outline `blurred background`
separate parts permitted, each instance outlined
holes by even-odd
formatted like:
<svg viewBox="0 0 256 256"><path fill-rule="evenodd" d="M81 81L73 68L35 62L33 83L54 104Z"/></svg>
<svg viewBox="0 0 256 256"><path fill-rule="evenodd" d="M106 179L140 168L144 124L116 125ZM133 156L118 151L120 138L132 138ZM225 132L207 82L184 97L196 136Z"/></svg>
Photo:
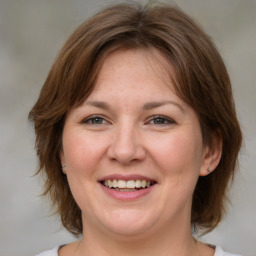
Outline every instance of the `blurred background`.
<svg viewBox="0 0 256 256"><path fill-rule="evenodd" d="M121 1L85 0L0 0L0 164L0 256L27 256L35 254L60 244L71 242L74 238L62 228L56 216L52 216L49 202L39 196L42 191L42 182L38 176L33 177L37 168L37 162L34 150L34 135L32 127L27 120L27 116L30 109L35 102L49 70L60 48L73 30L86 19L104 7ZM256 117L255 113L256 107L256 4L256 0L192 0L194 1L178 0L174 1L164 1L176 4L198 21L214 41L223 57L231 77L238 114L244 134L244 147L240 156L240 169L230 193L232 203L229 207L228 215L215 231L200 239L209 243L221 245L225 250L249 256L256 256L256 171L254 162L256 158Z"/></svg>

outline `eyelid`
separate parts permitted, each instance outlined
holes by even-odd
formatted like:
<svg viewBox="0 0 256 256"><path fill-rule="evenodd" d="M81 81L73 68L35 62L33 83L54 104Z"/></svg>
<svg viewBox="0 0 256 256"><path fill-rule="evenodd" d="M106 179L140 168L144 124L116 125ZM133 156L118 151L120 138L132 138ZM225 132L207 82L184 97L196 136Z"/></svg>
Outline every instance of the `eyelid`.
<svg viewBox="0 0 256 256"><path fill-rule="evenodd" d="M93 114L95 115L91 115L87 117L82 119L81 123L83 124L98 125L103 125L101 124L95 124L89 123L89 121L97 118L102 119L103 119L104 123L102 124L110 123L106 118L105 116L98 114Z"/></svg>
<svg viewBox="0 0 256 256"><path fill-rule="evenodd" d="M177 123L171 118L163 115L153 115L155 116L151 116L147 122L148 123L149 123L154 120L158 118L161 119L163 119L169 123L159 124L152 124L155 125L164 125L173 124Z"/></svg>
<svg viewBox="0 0 256 256"><path fill-rule="evenodd" d="M97 125L111 124L111 123L104 115L98 114L94 114L84 118L83 118L81 122L82 124ZM146 120L146 124L158 125L162 126L171 124L175 124L176 123L172 118L162 115L154 115L150 117L149 117L147 121ZM98 124L96 123L90 123L88 122L94 119L96 119L98 118L103 120L103 123ZM164 123L150 123L153 121L158 118L164 120Z"/></svg>

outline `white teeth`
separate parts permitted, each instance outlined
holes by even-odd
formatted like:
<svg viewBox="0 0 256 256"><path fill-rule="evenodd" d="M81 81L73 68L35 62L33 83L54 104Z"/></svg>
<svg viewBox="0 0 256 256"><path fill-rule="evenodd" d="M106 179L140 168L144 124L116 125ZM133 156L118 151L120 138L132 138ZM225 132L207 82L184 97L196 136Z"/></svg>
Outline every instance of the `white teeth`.
<svg viewBox="0 0 256 256"><path fill-rule="evenodd" d="M130 180L126 182L127 189L128 188L135 188L135 184L134 180Z"/></svg>
<svg viewBox="0 0 256 256"><path fill-rule="evenodd" d="M151 184L151 182L150 181L142 180L129 180L127 181L123 180L119 180L113 179L115 180L106 180L102 183L106 186L110 188L124 189L129 188L127 189L144 188L148 188Z"/></svg>
<svg viewBox="0 0 256 256"><path fill-rule="evenodd" d="M115 188L119 187L118 186L118 184L117 180L113 180L113 182L112 186Z"/></svg>
<svg viewBox="0 0 256 256"><path fill-rule="evenodd" d="M108 180L108 186L111 187L113 186L113 182L110 180Z"/></svg>
<svg viewBox="0 0 256 256"><path fill-rule="evenodd" d="M135 186L136 188L140 188L141 186L141 180L136 180L135 182Z"/></svg>
<svg viewBox="0 0 256 256"><path fill-rule="evenodd" d="M122 180L118 180L118 188L126 188L126 181Z"/></svg>

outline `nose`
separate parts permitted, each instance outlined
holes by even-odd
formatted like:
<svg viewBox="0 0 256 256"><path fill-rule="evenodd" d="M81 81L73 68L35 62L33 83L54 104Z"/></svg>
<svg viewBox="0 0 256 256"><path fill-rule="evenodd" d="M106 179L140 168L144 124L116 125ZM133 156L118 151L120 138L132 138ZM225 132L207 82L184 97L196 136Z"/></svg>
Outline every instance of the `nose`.
<svg viewBox="0 0 256 256"><path fill-rule="evenodd" d="M146 152L142 142L142 138L135 126L129 125L120 125L114 129L111 143L108 149L107 155L112 161L116 161L123 165L127 165L132 164L132 163L141 161L145 158L146 154Z"/></svg>

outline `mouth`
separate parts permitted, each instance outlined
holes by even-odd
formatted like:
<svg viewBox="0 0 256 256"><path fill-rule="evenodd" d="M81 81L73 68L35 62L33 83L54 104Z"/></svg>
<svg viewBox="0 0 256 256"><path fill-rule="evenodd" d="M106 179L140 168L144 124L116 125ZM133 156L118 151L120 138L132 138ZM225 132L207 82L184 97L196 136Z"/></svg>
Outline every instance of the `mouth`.
<svg viewBox="0 0 256 256"><path fill-rule="evenodd" d="M141 179L130 180L114 179L106 179L106 180L99 181L102 185L110 189L123 192L131 192L140 190L144 190L152 186L157 183L154 181L147 180Z"/></svg>

